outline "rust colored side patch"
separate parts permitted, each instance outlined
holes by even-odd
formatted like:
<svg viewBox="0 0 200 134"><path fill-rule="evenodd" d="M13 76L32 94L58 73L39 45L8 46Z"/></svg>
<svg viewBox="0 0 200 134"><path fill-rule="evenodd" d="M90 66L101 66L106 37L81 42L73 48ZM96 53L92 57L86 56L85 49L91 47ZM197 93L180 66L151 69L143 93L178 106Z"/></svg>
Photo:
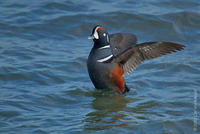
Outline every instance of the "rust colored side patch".
<svg viewBox="0 0 200 134"><path fill-rule="evenodd" d="M124 92L125 86L124 78L123 77L124 71L118 64L115 68L114 67L110 73L110 77L114 82L119 89L119 92L122 93Z"/></svg>

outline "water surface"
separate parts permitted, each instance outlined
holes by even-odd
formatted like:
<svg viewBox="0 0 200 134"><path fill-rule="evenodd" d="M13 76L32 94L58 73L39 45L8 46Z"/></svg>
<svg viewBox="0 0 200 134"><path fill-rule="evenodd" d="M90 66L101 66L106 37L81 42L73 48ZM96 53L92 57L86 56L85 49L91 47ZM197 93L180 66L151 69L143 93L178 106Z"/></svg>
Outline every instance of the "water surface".
<svg viewBox="0 0 200 134"><path fill-rule="evenodd" d="M0 133L5 134L28 134L35 133L39 134L88 133L143 133L154 134L158 133L173 134L187 134L200 132L200 121L199 117L200 105L200 93L199 89L200 85L200 7L199 0L166 0L162 1L152 0L142 0L138 1L124 0L117 2L113 0L107 1L54 0L56 1L45 0L41 1L13 0L0 1L0 93ZM109 33L122 32L128 32L136 34L140 43L147 41L170 41L180 43L186 46L185 50L146 62L141 65L130 75L125 77L127 84L132 90L126 95L120 95L110 91L107 92L95 90L89 78L86 65L87 57L92 47L92 42L86 38L96 24L100 24L107 28Z"/></svg>

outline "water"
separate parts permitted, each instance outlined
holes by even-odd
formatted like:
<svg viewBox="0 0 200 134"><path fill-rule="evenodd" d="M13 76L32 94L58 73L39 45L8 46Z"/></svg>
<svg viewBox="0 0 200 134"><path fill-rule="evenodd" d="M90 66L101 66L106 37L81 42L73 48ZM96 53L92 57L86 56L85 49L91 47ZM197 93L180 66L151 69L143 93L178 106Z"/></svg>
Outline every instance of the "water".
<svg viewBox="0 0 200 134"><path fill-rule="evenodd" d="M117 2L113 0L106 1L53 0L33 1L19 0L0 1L0 101L0 133L5 134L28 134L35 133L39 134L88 133L144 133L153 134L157 133L174 134L187 134L200 132L200 93L199 89L200 85L200 4L199 0L166 0L162 1L150 0L143 0L137 1L125 0ZM86 38L96 24L100 24L107 28L110 33L121 32L129 32L137 35L139 42L152 41L170 41L180 43L186 46L185 50L179 52L146 62L138 67L131 75L125 77L127 84L132 90L126 95L120 95L111 91L105 92L95 90L88 76L86 64L87 57L92 46L92 42Z"/></svg>

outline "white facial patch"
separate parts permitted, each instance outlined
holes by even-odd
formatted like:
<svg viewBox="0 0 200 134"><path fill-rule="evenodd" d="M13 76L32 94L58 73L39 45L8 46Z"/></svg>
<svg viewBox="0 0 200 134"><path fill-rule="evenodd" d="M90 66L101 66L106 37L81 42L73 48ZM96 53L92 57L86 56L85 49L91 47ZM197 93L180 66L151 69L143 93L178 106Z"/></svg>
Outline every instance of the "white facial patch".
<svg viewBox="0 0 200 134"><path fill-rule="evenodd" d="M97 30L95 29L94 35L93 35L95 39L99 39L99 36Z"/></svg>
<svg viewBox="0 0 200 134"><path fill-rule="evenodd" d="M106 36L106 33L104 33L103 36Z"/></svg>

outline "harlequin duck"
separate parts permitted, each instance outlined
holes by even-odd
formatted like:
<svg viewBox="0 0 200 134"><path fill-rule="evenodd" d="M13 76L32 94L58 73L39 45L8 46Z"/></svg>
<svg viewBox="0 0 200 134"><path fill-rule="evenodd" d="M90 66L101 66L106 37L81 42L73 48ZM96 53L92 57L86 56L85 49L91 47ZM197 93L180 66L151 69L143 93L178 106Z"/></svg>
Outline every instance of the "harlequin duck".
<svg viewBox="0 0 200 134"><path fill-rule="evenodd" d="M182 50L185 46L180 44L169 42L148 42L137 44L137 39L135 35L128 33L118 33L109 35L105 28L102 26L98 25L93 28L91 36L88 37L88 39L93 39L94 44L92 49L89 55L87 63L88 71L90 78L96 89L111 89L116 90L120 93L124 93L129 91L129 89L126 85L123 76L124 74L128 74L131 72L140 64L145 60L155 58L172 52L176 52L178 50Z"/></svg>

